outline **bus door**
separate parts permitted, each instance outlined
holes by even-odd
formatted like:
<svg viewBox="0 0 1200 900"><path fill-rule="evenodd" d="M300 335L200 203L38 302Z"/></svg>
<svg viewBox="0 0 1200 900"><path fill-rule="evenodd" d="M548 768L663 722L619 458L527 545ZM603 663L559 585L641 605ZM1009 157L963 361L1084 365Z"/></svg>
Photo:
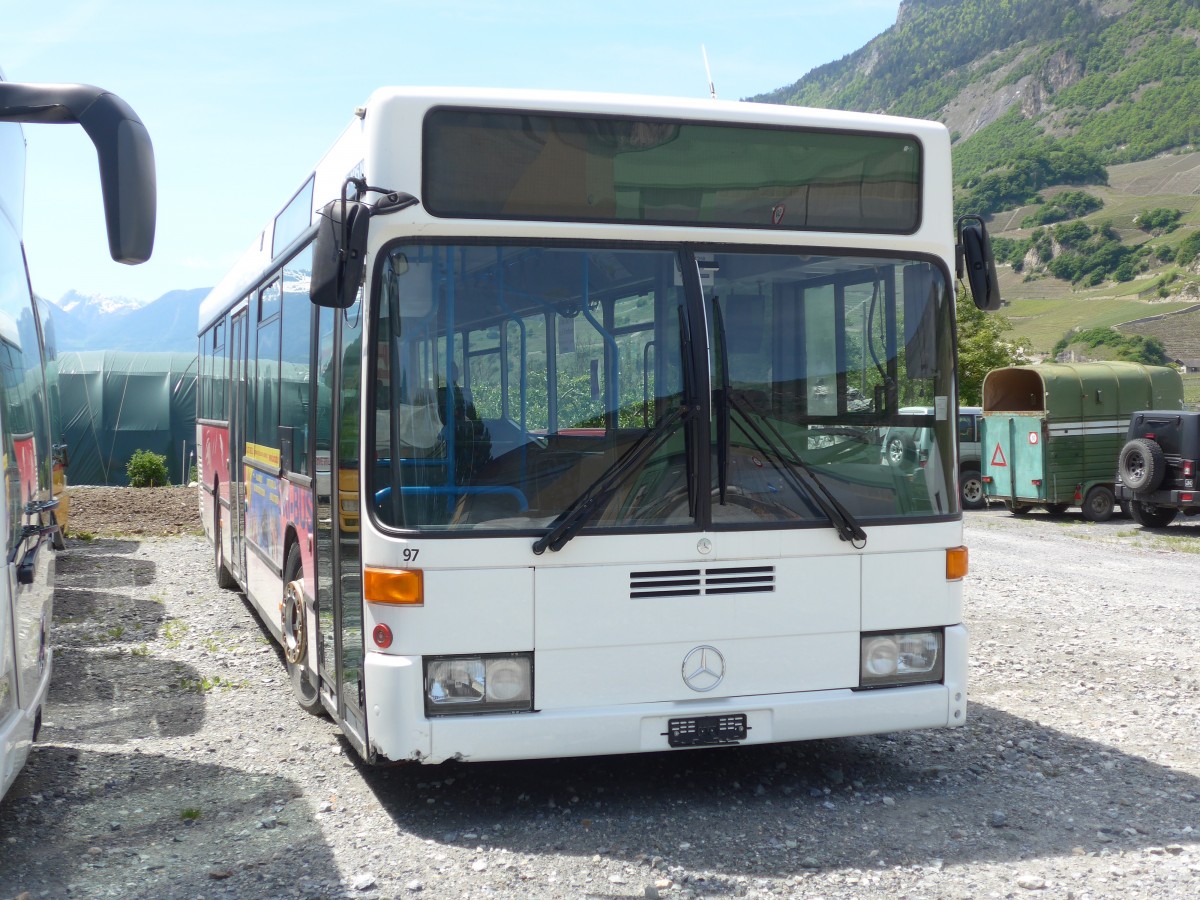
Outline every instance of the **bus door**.
<svg viewBox="0 0 1200 900"><path fill-rule="evenodd" d="M243 308L233 313L230 329L229 363L231 391L229 417L230 426L229 449L230 458L229 463L230 553L228 563L231 572L245 581L245 525L246 503L244 462L248 397L246 379L247 309Z"/></svg>
<svg viewBox="0 0 1200 900"><path fill-rule="evenodd" d="M319 466L323 443L328 445L330 458L328 478L318 476L316 542L319 625L319 671L323 695L333 694L339 724L363 754L368 751L362 675L363 657L361 563L359 548L359 435L362 329L362 302L345 311L320 309L314 379L318 389L317 454Z"/></svg>

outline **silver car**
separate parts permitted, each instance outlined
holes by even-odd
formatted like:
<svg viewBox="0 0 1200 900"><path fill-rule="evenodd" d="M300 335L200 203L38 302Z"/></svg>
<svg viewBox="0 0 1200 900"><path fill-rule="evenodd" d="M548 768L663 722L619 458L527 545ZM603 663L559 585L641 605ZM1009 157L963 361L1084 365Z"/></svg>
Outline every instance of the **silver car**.
<svg viewBox="0 0 1200 900"><path fill-rule="evenodd" d="M981 424L982 409L978 407L960 407L958 425L960 493L963 509L984 509L987 505L981 474ZM933 438L931 430L917 427L895 426L885 430L881 444L881 455L883 463L894 466L920 465L928 460ZM900 410L900 414L933 414L933 407L905 407Z"/></svg>

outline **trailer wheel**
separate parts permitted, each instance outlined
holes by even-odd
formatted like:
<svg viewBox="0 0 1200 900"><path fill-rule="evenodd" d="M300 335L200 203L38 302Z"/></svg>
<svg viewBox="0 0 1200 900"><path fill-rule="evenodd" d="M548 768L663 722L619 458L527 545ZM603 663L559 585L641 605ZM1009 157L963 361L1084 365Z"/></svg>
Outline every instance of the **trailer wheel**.
<svg viewBox="0 0 1200 900"><path fill-rule="evenodd" d="M1009 512L1016 516L1026 516L1032 509L1031 505L1009 501L1005 500L1004 503Z"/></svg>
<svg viewBox="0 0 1200 900"><path fill-rule="evenodd" d="M1119 458L1119 471L1122 482L1133 491L1140 493L1146 493L1156 490L1162 482L1165 472L1165 462L1163 450L1156 441L1144 438L1137 438L1127 442L1122 449Z"/></svg>
<svg viewBox="0 0 1200 900"><path fill-rule="evenodd" d="M1115 505L1115 497L1112 490L1104 485L1095 485L1086 493L1082 506L1082 512L1085 519L1092 522L1105 522L1112 518Z"/></svg>
<svg viewBox="0 0 1200 900"><path fill-rule="evenodd" d="M1170 524L1177 516L1177 510L1170 507L1159 507L1136 500L1129 503L1129 512L1134 521L1145 528L1163 528Z"/></svg>

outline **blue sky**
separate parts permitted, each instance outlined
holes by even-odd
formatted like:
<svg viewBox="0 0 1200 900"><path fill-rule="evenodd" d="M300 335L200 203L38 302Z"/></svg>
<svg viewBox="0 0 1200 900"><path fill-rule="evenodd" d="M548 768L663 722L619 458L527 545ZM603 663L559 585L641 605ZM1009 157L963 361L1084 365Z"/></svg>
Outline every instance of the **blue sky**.
<svg viewBox="0 0 1200 900"><path fill-rule="evenodd" d="M360 0L343 3L269 0L205 0L182 5L154 0L62 0L54 3L10 3L0 16L0 67L10 81L90 82L122 96L137 112L151 133L158 167L158 227L153 259L138 268L112 263L107 254L98 176L90 141L77 126L28 126L25 240L35 292L56 300L69 290L150 301L171 289L213 286L289 197L374 88L387 84L549 88L705 97L708 92L700 46L705 46L719 98L738 99L788 85L813 68L854 51L894 23L900 0L719 0Z"/></svg>

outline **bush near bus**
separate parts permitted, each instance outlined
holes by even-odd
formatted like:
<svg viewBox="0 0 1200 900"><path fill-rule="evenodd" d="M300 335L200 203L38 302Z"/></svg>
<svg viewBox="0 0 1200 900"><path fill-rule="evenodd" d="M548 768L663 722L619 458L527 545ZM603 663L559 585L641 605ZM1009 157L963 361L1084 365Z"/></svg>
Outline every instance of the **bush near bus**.
<svg viewBox="0 0 1200 900"><path fill-rule="evenodd" d="M169 482L165 456L146 450L136 450L127 465L126 470L130 486L135 487L143 487L166 486Z"/></svg>

